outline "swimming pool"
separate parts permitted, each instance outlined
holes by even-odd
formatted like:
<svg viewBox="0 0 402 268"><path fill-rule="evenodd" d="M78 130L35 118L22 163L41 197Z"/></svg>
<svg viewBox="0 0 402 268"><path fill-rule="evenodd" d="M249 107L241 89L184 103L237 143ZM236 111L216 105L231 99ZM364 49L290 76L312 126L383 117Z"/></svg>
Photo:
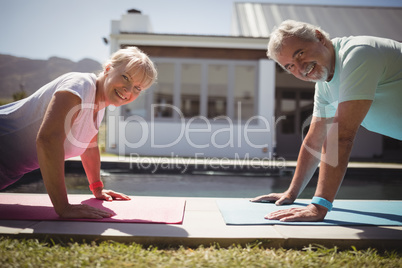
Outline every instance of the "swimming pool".
<svg viewBox="0 0 402 268"><path fill-rule="evenodd" d="M275 176L263 176L259 174L250 174L207 172L198 171L191 174L143 174L133 173L126 170L109 170L103 172L102 179L106 188L129 195L144 196L197 197L213 197L248 198L273 192L282 192L287 189L292 178L292 174L287 173ZM373 172L369 170L365 172L351 172L347 173L338 194L336 199L402 200L402 176L398 172L390 174L386 172ZM22 181L2 191L3 192L26 193L47 193L38 171L23 177ZM66 186L69 194L89 194L88 184L84 172L66 173ZM315 175L299 198L311 198L314 193L317 179Z"/></svg>

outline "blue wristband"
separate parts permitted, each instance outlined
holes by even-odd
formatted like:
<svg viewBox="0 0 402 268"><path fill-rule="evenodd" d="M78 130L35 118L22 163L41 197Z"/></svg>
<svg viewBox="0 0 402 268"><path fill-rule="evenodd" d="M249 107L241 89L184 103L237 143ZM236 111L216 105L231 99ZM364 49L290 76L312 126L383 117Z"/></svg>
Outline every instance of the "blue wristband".
<svg viewBox="0 0 402 268"><path fill-rule="evenodd" d="M322 206L326 208L327 208L328 212L330 212L331 211L333 206L331 202L323 198L314 196L312 199L311 203L313 204L317 204Z"/></svg>

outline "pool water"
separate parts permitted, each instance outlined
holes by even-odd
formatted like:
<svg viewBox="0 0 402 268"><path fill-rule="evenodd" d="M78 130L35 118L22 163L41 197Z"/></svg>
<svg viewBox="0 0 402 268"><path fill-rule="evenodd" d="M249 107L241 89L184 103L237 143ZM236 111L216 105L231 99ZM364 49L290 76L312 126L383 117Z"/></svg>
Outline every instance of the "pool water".
<svg viewBox="0 0 402 268"><path fill-rule="evenodd" d="M213 197L250 198L273 192L282 192L286 190L292 178L292 174L271 177L235 174L213 175L200 173L196 174L137 174L119 170L103 172L102 179L106 188L133 196L159 196L182 197ZM360 199L383 200L402 200L402 177L396 176L379 176L372 174L349 175L347 174L337 195L337 199ZM47 193L39 173L25 175L20 182L1 191L2 192L25 193ZM67 173L65 178L68 194L90 194L86 177L84 173ZM299 198L310 198L314 195L317 177L313 178Z"/></svg>

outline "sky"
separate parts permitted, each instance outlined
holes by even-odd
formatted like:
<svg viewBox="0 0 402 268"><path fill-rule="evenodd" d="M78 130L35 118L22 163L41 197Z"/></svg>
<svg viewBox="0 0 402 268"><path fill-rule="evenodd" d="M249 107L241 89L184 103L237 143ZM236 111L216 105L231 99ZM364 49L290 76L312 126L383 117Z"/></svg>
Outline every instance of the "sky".
<svg viewBox="0 0 402 268"><path fill-rule="evenodd" d="M230 35L232 11L234 2L247 2L243 0L0 0L0 54L4 54L35 59L46 59L55 56L76 61L87 58L103 62L110 56L110 47L103 42L103 37L109 38L112 20L118 20L130 9L136 9L149 16L154 32L155 33ZM332 5L373 6L393 6L402 7L402 0L252 0L248 2Z"/></svg>

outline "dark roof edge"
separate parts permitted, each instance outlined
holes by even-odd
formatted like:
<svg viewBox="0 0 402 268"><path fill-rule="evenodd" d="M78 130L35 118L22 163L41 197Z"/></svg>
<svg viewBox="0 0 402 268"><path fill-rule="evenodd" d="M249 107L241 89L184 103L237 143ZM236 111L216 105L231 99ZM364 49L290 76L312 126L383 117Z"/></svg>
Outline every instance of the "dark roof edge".
<svg viewBox="0 0 402 268"><path fill-rule="evenodd" d="M291 3L276 3L256 2L249 2L245 1L247 2L237 2L233 3L236 5L241 4L252 4L271 5L292 6L298 6L319 7L340 8L359 8L380 9L402 9L402 7L400 6L372 6L366 5L368 6L346 5L339 5L319 4L311 4L295 3L289 4Z"/></svg>
<svg viewBox="0 0 402 268"><path fill-rule="evenodd" d="M193 34L185 34L165 33L157 33L137 32L120 32L120 34L135 34L148 35L167 36L177 36L196 37L211 37L230 38L235 38L254 39L267 39L270 37L259 37L245 36L225 35L221 35Z"/></svg>

